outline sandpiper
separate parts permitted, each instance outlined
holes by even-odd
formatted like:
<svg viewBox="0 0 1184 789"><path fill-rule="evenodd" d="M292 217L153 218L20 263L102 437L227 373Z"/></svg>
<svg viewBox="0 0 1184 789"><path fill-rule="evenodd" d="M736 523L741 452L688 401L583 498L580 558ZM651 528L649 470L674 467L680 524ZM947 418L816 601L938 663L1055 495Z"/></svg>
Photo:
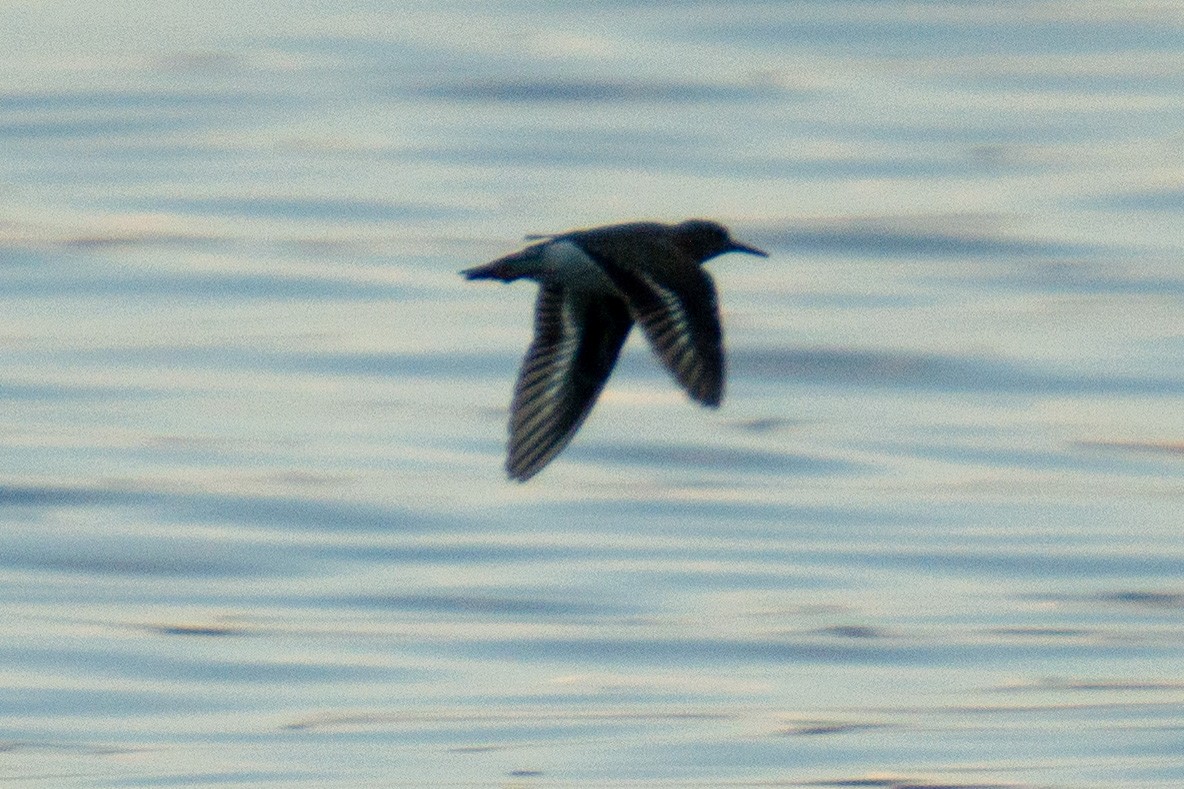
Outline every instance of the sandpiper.
<svg viewBox="0 0 1184 789"><path fill-rule="evenodd" d="M536 280L540 286L535 315L534 337L519 373L512 401L506 469L510 478L523 482L535 475L568 444L592 408L614 366L634 321L639 322L658 357L689 396L703 406L718 407L724 388L724 355L715 286L701 264L728 251L768 257L766 252L734 241L726 228L715 222L694 218L675 225L647 222L621 224L526 238L536 242L517 252L461 272L467 279Z"/></svg>

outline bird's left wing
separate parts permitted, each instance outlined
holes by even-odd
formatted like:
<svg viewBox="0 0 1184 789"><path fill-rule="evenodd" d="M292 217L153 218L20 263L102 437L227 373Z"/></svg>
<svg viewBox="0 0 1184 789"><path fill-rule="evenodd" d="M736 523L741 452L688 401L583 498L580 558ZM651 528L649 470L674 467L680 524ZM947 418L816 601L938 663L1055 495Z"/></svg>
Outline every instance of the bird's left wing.
<svg viewBox="0 0 1184 789"><path fill-rule="evenodd" d="M625 302L614 296L580 297L552 282L541 285L536 308L534 338L520 370L511 409L509 450L505 468L511 478L524 482L538 472L567 445L588 415L612 370L632 324L632 318Z"/></svg>

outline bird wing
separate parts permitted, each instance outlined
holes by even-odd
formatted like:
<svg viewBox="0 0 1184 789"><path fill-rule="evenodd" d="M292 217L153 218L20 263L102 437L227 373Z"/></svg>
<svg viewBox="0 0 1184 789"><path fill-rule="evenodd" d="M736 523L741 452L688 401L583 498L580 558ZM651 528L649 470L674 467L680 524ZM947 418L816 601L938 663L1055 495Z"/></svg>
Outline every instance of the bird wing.
<svg viewBox="0 0 1184 789"><path fill-rule="evenodd" d="M511 408L509 450L506 466L509 477L524 482L538 472L569 443L591 410L613 368L633 321L628 306L616 296L578 297L556 284L541 284L535 315L535 334L520 371Z"/></svg>
<svg viewBox="0 0 1184 789"><path fill-rule="evenodd" d="M655 352L676 380L694 400L706 406L717 408L723 397L725 365L720 321L715 287L709 274L698 265L666 271L659 277L633 267L628 268L614 263L608 255L596 255L595 260L625 298L634 317L641 325Z"/></svg>

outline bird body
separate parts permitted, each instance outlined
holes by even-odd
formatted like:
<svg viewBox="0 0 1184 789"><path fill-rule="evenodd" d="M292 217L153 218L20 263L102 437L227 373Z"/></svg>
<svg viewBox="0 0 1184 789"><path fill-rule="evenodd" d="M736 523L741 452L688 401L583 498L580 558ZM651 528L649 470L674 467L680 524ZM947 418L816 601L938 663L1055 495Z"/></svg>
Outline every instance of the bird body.
<svg viewBox="0 0 1184 789"><path fill-rule="evenodd" d="M471 279L494 279L506 282L527 278L539 282L534 337L520 371L511 408L509 449L506 467L510 477L523 482L538 472L570 442L600 394L634 321L639 323L661 361L693 400L712 408L722 400L724 377L722 336L714 284L701 265L708 259L732 250L766 257L765 252L733 241L724 226L704 220L690 220L676 225L647 222L619 224L540 237L525 249L460 273Z"/></svg>

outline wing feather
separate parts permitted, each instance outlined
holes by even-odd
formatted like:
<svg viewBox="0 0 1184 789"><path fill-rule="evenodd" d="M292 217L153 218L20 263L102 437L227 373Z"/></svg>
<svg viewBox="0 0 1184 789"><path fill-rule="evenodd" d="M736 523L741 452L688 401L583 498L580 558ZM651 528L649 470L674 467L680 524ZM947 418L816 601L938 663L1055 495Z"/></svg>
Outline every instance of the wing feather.
<svg viewBox="0 0 1184 789"><path fill-rule="evenodd" d="M569 443L590 412L614 366L632 324L632 318L625 302L613 296L590 297L577 295L552 282L541 285L535 313L535 334L520 371L511 409L509 450L506 465L508 476L519 481L525 481L537 473Z"/></svg>
<svg viewBox="0 0 1184 789"><path fill-rule="evenodd" d="M632 313L643 329L654 351L675 379L694 400L706 406L717 407L722 401L725 373L722 333L714 284L707 272L697 265L689 266L661 279L648 273L614 264L607 256L595 256L596 261L625 298Z"/></svg>

